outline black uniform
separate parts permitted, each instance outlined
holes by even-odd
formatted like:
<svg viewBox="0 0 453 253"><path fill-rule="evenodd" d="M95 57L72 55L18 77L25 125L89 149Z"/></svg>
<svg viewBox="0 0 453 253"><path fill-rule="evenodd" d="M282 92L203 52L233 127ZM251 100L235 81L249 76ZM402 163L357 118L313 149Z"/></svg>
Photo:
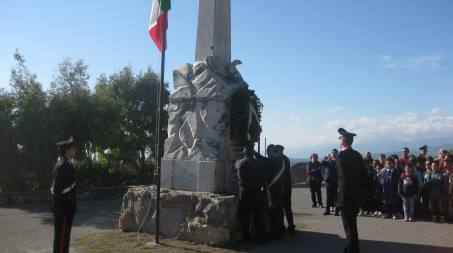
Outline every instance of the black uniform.
<svg viewBox="0 0 453 253"><path fill-rule="evenodd" d="M269 211L269 215L271 230L271 235L273 239L282 239L283 216L283 209L284 187L284 180L283 173L279 174L283 165L284 167L283 159L280 157L267 158L259 155L257 155L258 159L262 161L264 165L266 174L266 182L270 195L267 200L271 203ZM274 182L271 186L270 184L273 180Z"/></svg>
<svg viewBox="0 0 453 253"><path fill-rule="evenodd" d="M72 163L65 158L60 157L54 168L53 175L54 176L52 190L51 188L53 204L52 209L55 218L54 231L54 253L59 252L57 253L69 252L69 247L70 237L73 219L77 208L75 178L75 169Z"/></svg>
<svg viewBox="0 0 453 253"><path fill-rule="evenodd" d="M338 194L337 205L341 210L341 215L347 240L347 244L343 252L346 253L359 253L359 247L357 225L357 215L359 207L367 193L368 183L367 169L365 168L363 159L360 153L350 147L340 152L337 158L338 178Z"/></svg>
<svg viewBox="0 0 453 253"><path fill-rule="evenodd" d="M265 178L264 169L262 163L258 161L251 155L245 155L242 159L237 161L235 165L237 171L239 186L239 214L241 221L241 226L244 240L247 241L251 239L250 230L250 213L253 216L256 238L258 242L265 240L264 239L264 231L263 214L265 194L264 190L265 188Z"/></svg>
<svg viewBox="0 0 453 253"><path fill-rule="evenodd" d="M335 160L331 160L329 161L323 161L322 164L326 169L325 177L326 187L326 198L327 196L326 205L326 210L324 214L330 214L330 208L332 208L336 207L338 184L338 180L336 162ZM338 215L338 208L335 209L335 214Z"/></svg>
<svg viewBox="0 0 453 253"><path fill-rule="evenodd" d="M288 231L291 233L295 232L294 231L295 226L293 220L293 215L291 207L292 184L292 181L290 167L290 161L288 157L284 155L282 156L284 163L285 161L285 168L283 176L284 184L284 188L283 207L284 213L286 217L288 225ZM282 219L284 219L283 215L282 214ZM284 221L282 221L283 225Z"/></svg>

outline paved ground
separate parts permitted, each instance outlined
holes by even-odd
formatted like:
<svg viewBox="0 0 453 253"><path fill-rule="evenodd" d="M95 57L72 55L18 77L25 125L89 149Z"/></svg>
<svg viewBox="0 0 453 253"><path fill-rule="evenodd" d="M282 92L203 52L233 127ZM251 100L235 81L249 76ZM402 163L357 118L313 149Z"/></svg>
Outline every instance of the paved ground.
<svg viewBox="0 0 453 253"><path fill-rule="evenodd" d="M20 204L7 207L0 207L0 253L20 253L24 252L29 253L43 253L52 252L53 234L53 215L50 213L49 204ZM76 238L84 234L91 233L105 229L112 229L116 227L118 217L121 206L121 198L101 200L89 200L79 201L78 211L75 217L72 232L72 239ZM72 247L70 252L76 252Z"/></svg>
<svg viewBox="0 0 453 253"><path fill-rule="evenodd" d="M361 252L366 253L453 253L453 224L436 224L429 222L419 222L407 223L401 220L392 220L368 217L358 217L358 224ZM298 252L321 253L330 253L341 252L345 244L345 238L341 220L341 217L331 216L323 216L324 209L318 208L311 208L310 190L306 188L293 188L293 210L296 219L296 223L304 223L309 227L297 232L296 237L288 237L281 241L273 242L265 247L260 247L252 250L251 252ZM323 199L326 196L323 188Z"/></svg>
<svg viewBox="0 0 453 253"><path fill-rule="evenodd" d="M453 224L435 224L428 222L422 222L406 223L401 220L387 220L364 217L359 217L358 225L362 252L373 253L453 253ZM319 208L311 208L310 194L308 188L294 188L293 195L293 210L295 215L296 223L303 223L309 226L300 231L293 237L287 237L280 241L275 241L259 247L251 247L246 251L255 252L292 252L329 253L341 252L345 241L340 217L322 215L323 210ZM51 252L51 247L53 232L53 218L49 212L47 204L23 204L0 208L0 252ZM115 227L121 203L121 198L106 200L79 201L79 211L76 216L73 231L73 239L85 234Z"/></svg>

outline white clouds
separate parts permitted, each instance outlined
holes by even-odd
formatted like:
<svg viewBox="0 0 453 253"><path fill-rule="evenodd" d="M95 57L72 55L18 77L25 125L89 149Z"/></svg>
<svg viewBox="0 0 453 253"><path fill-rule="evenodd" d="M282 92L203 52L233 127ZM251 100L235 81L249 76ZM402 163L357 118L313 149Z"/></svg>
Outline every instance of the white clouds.
<svg viewBox="0 0 453 253"><path fill-rule="evenodd" d="M341 106L334 106L329 108L328 107L328 111L332 113L340 113L344 111L345 109L345 107Z"/></svg>
<svg viewBox="0 0 453 253"><path fill-rule="evenodd" d="M433 108L430 112L430 113L435 114L440 112L440 109L438 108Z"/></svg>
<svg viewBox="0 0 453 253"><path fill-rule="evenodd" d="M424 55L416 57L406 58L396 58L389 55L384 55L380 57L382 62L385 69L401 69L414 70L412 71L419 70L438 70L444 68L443 63L446 58L443 54L432 54L430 55Z"/></svg>
<svg viewBox="0 0 453 253"><path fill-rule="evenodd" d="M295 122L309 122L310 120L310 118L306 117L305 118L298 115L291 115L289 118L290 121Z"/></svg>
<svg viewBox="0 0 453 253"><path fill-rule="evenodd" d="M423 112L409 112L393 115L386 115L374 117L367 116L350 119L342 118L321 122L316 121L317 127L294 132L290 131L286 131L284 135L279 137L278 142L282 143L286 146L294 148L298 147L311 148L333 147L338 145L338 135L337 131L339 127L343 127L348 130L357 134L356 144L363 145L388 145L385 143L400 143L413 142L419 140L442 139L452 139L453 135L453 114L447 114L437 107ZM291 116L290 120L296 122L302 122L304 118L297 116ZM312 126L315 122L309 122Z"/></svg>
<svg viewBox="0 0 453 253"><path fill-rule="evenodd" d="M453 136L453 115L449 115L445 113L441 112L439 108L433 108L430 112L424 113L407 112L399 115L388 115L380 117L365 117L349 120L342 119L326 122L324 126L324 132L327 138L336 135L336 131L339 127L343 127L350 131L357 133L361 140L376 140L383 139L403 141L411 141L423 138L439 138L449 136Z"/></svg>

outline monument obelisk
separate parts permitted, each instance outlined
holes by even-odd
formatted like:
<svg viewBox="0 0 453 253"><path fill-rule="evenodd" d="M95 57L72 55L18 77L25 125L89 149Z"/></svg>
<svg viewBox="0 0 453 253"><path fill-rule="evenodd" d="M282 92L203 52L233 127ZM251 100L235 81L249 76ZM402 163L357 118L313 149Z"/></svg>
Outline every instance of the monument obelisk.
<svg viewBox="0 0 453 253"><path fill-rule="evenodd" d="M198 23L195 61L203 61L208 56L213 56L225 65L229 64L231 61L231 4L230 0L200 0L199 9Z"/></svg>
<svg viewBox="0 0 453 253"><path fill-rule="evenodd" d="M162 186L168 188L179 190L224 193L234 193L234 179L233 163L238 157L238 149L232 142L230 136L230 125L229 99L232 93L240 86L246 85L236 68L237 61L231 62L231 0L199 0L198 26L194 65L186 63L173 72L173 82L175 90L170 96L168 132L168 137L165 141L164 154L162 161Z"/></svg>

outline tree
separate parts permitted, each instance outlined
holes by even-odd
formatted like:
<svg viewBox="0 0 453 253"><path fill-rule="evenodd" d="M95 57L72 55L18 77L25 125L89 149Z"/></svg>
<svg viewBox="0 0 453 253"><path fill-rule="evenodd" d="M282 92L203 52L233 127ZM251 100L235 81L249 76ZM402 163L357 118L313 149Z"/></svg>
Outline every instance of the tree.
<svg viewBox="0 0 453 253"><path fill-rule="evenodd" d="M3 90L0 90L0 158L0 162L1 166L0 173L0 192L5 191L9 191L13 188L14 184L12 183L19 181L17 178L17 173L15 173L15 162L18 155L18 151L17 147L15 143L16 134L14 124L14 99L12 94L8 93Z"/></svg>
<svg viewBox="0 0 453 253"><path fill-rule="evenodd" d="M160 82L156 73L149 69L144 73L134 74L129 66L116 73L109 76L102 75L98 78L93 93L88 87L88 66L81 59L73 62L69 59L63 60L58 66L58 70L50 84L50 89L45 93L36 76L26 66L24 57L17 51L14 55L17 64L11 69L10 84L12 88L11 92L0 91L0 191L35 190L48 189L57 152L55 143L70 136L74 137L78 144L79 154L75 161L80 184L86 186L116 185L127 181L138 183L150 182L153 176L156 121L156 89ZM164 87L162 101L164 105L168 104L169 91ZM162 113L162 126L167 125L167 111ZM162 130L162 143L166 135Z"/></svg>
<svg viewBox="0 0 453 253"><path fill-rule="evenodd" d="M74 64L67 57L59 66L58 71L51 83L51 88L49 94L49 114L52 121L48 123L53 135L53 142L68 138L72 135L80 146L79 156L86 155L85 151L89 141L93 138L92 134L93 124L93 109L91 97L91 92L88 86L89 74L87 73L88 67L82 60L77 60Z"/></svg>
<svg viewBox="0 0 453 253"><path fill-rule="evenodd" d="M15 183L17 188L29 190L42 189L49 186L51 160L51 146L47 139L49 139L47 125L46 94L42 89L41 85L36 79L36 75L31 73L26 66L24 57L17 51L14 55L17 64L12 68L11 73L10 84L13 89L12 95L14 100L13 107L13 125L15 133L14 143L18 150L18 156L16 160L16 171L23 179Z"/></svg>
<svg viewBox="0 0 453 253"><path fill-rule="evenodd" d="M160 82L158 75L149 68L147 72L134 75L130 67L124 67L121 71L110 76L108 80L108 84L114 92L115 100L121 102L123 109L122 113L123 117L121 123L120 133L111 147L120 151L111 153L121 156L116 158L125 164L136 167L138 176L141 177L151 170L147 168L147 162L153 164L154 150L154 146L156 138L155 132L156 128L156 104L157 98L156 89ZM162 100L164 105L168 104L168 98L169 94L168 89L164 86ZM162 126L166 126L168 116L165 110L162 115ZM165 138L165 134L162 130L162 142ZM105 86L105 78L104 84L96 86L99 87Z"/></svg>

